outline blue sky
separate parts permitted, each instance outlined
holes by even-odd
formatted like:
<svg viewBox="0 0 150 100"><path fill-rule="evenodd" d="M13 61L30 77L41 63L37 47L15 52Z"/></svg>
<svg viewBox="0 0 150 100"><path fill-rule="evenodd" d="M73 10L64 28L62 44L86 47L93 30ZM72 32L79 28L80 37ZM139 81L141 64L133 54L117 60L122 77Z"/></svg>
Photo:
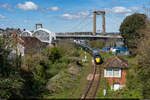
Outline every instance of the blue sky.
<svg viewBox="0 0 150 100"><path fill-rule="evenodd" d="M119 31L119 27L121 23L125 17L132 14L136 12L145 13L147 13L149 10L148 6L150 5L150 1L148 0L0 0L0 28L4 28L9 27L33 30L35 29L35 24L38 23L42 23L44 28L48 29L54 32L70 32L91 31L93 30L93 26L92 11L95 10L105 10L106 12L106 32L117 32ZM97 16L97 32L101 32L102 27L101 24L102 21L101 16Z"/></svg>

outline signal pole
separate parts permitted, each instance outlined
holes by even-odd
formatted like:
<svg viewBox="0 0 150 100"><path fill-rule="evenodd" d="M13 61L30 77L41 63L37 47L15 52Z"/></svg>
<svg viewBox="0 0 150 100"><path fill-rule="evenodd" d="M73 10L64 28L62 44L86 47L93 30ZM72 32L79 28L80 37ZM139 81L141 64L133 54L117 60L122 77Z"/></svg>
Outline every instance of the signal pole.
<svg viewBox="0 0 150 100"><path fill-rule="evenodd" d="M96 15L102 15L102 32L103 30L102 34L105 34L105 11L94 11L93 14L94 14L93 19L93 35L96 35Z"/></svg>

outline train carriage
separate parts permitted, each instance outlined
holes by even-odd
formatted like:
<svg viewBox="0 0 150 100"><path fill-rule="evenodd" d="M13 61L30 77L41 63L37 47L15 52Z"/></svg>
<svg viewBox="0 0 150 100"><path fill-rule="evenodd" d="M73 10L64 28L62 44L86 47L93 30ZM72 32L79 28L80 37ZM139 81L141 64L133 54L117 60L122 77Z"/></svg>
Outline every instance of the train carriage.
<svg viewBox="0 0 150 100"><path fill-rule="evenodd" d="M102 64L103 62L103 60L99 52L93 48L92 48L89 46L83 43L75 43L76 45L82 47L85 51L89 53L93 56L95 64Z"/></svg>

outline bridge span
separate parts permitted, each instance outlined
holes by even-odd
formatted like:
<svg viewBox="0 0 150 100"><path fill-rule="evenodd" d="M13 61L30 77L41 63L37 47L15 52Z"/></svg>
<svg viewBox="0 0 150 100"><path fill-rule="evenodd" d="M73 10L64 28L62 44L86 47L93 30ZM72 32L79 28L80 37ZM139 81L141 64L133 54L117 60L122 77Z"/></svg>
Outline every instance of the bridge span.
<svg viewBox="0 0 150 100"><path fill-rule="evenodd" d="M104 40L111 39L117 39L122 40L122 36L120 35L111 35L107 34L101 35L72 35L66 34L68 35L64 34L57 34L56 32L56 39L60 40L65 39L70 39L83 40L91 40L104 39Z"/></svg>
<svg viewBox="0 0 150 100"><path fill-rule="evenodd" d="M121 35L117 34L108 34L110 33L104 34L99 34L93 35L93 34L89 32L85 32L81 33L83 32L75 33L77 32L71 33L56 33L52 32L49 30L41 28L37 29L32 32L27 30L22 32L22 34L20 35L25 36L34 36L36 37L43 42L46 42L50 44L54 42L54 40L59 40L57 41L62 40L81 40L85 41L94 40L98 40L100 39L108 41L122 41L122 39L123 39Z"/></svg>

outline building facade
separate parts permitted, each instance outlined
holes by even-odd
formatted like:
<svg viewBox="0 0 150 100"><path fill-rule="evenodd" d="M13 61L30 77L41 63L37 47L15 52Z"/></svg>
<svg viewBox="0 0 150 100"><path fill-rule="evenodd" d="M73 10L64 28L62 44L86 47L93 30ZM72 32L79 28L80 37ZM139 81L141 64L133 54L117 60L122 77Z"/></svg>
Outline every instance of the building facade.
<svg viewBox="0 0 150 100"><path fill-rule="evenodd" d="M127 61L117 56L113 57L106 61L105 65L104 66L104 77L107 81L111 87L112 90L117 90L124 87L126 83L126 78L128 65Z"/></svg>
<svg viewBox="0 0 150 100"><path fill-rule="evenodd" d="M16 54L16 50L17 48L17 52L20 56L21 53L21 56L25 56L23 55L27 54L32 50L34 52L38 52L42 49L47 47L48 43L41 42L38 38L29 36L17 36L16 34L12 37L15 39L16 49L13 49L11 53L14 54Z"/></svg>

